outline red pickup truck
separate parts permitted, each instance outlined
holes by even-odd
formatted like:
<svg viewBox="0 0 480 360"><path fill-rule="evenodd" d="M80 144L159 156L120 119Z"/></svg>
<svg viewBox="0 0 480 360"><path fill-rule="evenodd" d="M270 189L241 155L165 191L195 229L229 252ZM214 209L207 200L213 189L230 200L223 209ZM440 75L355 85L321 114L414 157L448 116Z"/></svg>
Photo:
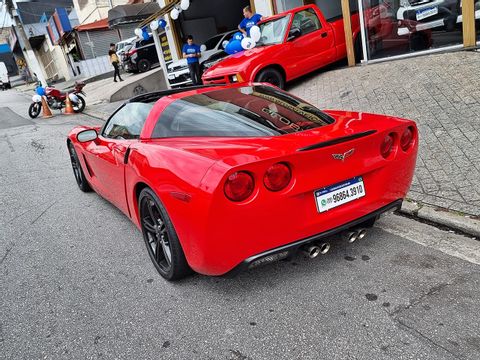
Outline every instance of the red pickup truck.
<svg viewBox="0 0 480 360"><path fill-rule="evenodd" d="M346 57L346 49L343 19L335 19L327 21L318 7L313 4L293 9L271 17L260 23L261 37L255 48L237 53L228 57L207 70L202 77L204 84L220 84L242 82L267 82L284 89L286 82L294 79ZM359 33L360 32L359 16L357 12L351 17L354 42L358 57L361 50Z"/></svg>

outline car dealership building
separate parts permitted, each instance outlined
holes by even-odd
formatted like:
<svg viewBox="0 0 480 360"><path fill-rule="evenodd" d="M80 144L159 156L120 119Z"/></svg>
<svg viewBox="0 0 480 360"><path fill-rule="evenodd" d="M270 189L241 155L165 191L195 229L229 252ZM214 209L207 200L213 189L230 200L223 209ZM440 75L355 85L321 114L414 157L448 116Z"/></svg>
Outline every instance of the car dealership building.
<svg viewBox="0 0 480 360"><path fill-rule="evenodd" d="M350 53L354 54L355 41L359 42L363 51L355 60L365 63L381 61L428 53L466 48L473 48L480 45L480 0L227 0L190 0L190 6L186 11L182 11L175 21L169 15L172 8L180 5L181 0L158 0L161 10L151 17L149 21L162 16L169 22L164 35L168 40L168 51L173 59L181 57L181 48L186 35L192 34L198 44L217 34L235 29L242 19L242 9L249 4L256 12L266 16L276 14L289 9L308 4L316 4L322 11L327 19L341 18L342 13L360 16L361 29L357 41L355 33L351 43L346 42L350 49Z"/></svg>

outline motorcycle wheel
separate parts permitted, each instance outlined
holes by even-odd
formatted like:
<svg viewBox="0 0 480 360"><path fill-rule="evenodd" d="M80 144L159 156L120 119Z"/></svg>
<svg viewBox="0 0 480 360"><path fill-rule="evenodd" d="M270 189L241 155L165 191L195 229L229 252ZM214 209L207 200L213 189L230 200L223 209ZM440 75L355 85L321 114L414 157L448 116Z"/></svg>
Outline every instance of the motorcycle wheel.
<svg viewBox="0 0 480 360"><path fill-rule="evenodd" d="M76 95L78 99L78 103L74 103L72 104L74 112L77 113L82 113L85 108L86 104L84 99L80 95Z"/></svg>
<svg viewBox="0 0 480 360"><path fill-rule="evenodd" d="M40 103L35 102L31 104L28 111L29 115L32 119L37 118L41 111L42 106L41 103Z"/></svg>

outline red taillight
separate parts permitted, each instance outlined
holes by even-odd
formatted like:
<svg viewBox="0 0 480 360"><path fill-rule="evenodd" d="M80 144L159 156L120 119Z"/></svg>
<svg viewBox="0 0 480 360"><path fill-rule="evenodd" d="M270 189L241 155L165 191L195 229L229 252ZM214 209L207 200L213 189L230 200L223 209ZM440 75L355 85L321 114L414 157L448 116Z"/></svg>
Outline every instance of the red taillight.
<svg viewBox="0 0 480 360"><path fill-rule="evenodd" d="M227 198L232 201L239 202L245 200L253 193L254 187L254 180L252 176L248 173L244 172L235 172L228 177L224 187L224 192Z"/></svg>
<svg viewBox="0 0 480 360"><path fill-rule="evenodd" d="M401 137L400 143L400 147L401 147L403 151L407 151L411 146L413 144L414 136L413 128L411 127L409 127L405 129Z"/></svg>
<svg viewBox="0 0 480 360"><path fill-rule="evenodd" d="M269 167L264 176L264 181L265 187L271 191L279 191L287 187L291 180L292 174L289 166L284 163L277 163Z"/></svg>
<svg viewBox="0 0 480 360"><path fill-rule="evenodd" d="M392 152L394 143L394 138L393 134L388 134L384 139L381 145L380 151L382 156L385 158L388 158Z"/></svg>

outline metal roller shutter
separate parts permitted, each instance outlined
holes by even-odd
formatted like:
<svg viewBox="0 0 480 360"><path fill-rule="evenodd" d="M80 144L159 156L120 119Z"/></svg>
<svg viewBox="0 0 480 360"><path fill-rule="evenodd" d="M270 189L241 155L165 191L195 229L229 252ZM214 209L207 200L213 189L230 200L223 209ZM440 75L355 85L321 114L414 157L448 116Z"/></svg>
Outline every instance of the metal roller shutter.
<svg viewBox="0 0 480 360"><path fill-rule="evenodd" d="M136 36L134 32L134 31L138 26L139 24L137 23L135 23L133 24L122 25L117 28L120 32L120 33L122 40L125 40L132 37Z"/></svg>
<svg viewBox="0 0 480 360"><path fill-rule="evenodd" d="M98 31L87 31L79 32L79 37L83 53L85 59L91 59L97 57L103 56L108 54L110 43L116 43L120 40L118 34L116 30L100 30Z"/></svg>

